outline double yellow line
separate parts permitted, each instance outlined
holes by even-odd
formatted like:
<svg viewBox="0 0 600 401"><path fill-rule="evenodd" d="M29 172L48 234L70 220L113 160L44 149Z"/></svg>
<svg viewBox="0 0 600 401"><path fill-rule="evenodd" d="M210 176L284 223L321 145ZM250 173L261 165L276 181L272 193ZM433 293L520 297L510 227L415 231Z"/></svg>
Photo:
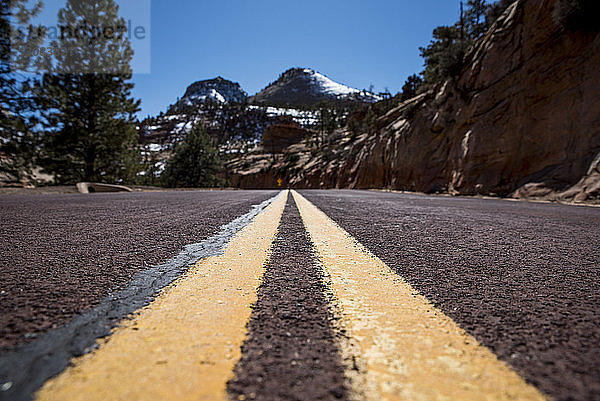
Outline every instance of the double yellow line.
<svg viewBox="0 0 600 401"><path fill-rule="evenodd" d="M227 400L226 385L239 358L252 308L288 196L285 190L270 206L232 239L222 255L201 260L184 275L162 291L155 301L130 319L124 321L96 351L77 359L59 376L47 382L36 397L42 400ZM340 315L340 327L346 334L338 345L343 355L359 361L359 372L348 367L346 377L354 399L385 400L540 400L544 397L428 301L306 199L292 190L306 228L310 235L336 301L335 309Z"/></svg>

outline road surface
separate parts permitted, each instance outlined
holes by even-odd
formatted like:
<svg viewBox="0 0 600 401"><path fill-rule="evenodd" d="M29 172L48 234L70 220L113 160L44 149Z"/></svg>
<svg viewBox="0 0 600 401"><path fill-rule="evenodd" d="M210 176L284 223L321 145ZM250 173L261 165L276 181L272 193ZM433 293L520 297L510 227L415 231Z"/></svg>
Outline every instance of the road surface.
<svg viewBox="0 0 600 401"><path fill-rule="evenodd" d="M0 236L2 243L0 250L0 331L0 345L5 351L24 341L30 341L49 329L65 323L75 315L96 305L113 290L128 283L134 274L148 266L159 263L178 253L187 244L199 242L215 232L222 225L247 212L252 204L261 202L274 195L274 191L204 191L200 192L163 192L80 195L30 195L0 196Z"/></svg>
<svg viewBox="0 0 600 401"><path fill-rule="evenodd" d="M0 356L0 399L76 400L133 399L333 400L422 399L600 399L600 249L598 208L362 191L202 191L164 193L25 196L0 197L4 246L0 251L0 278L2 282L2 352Z"/></svg>

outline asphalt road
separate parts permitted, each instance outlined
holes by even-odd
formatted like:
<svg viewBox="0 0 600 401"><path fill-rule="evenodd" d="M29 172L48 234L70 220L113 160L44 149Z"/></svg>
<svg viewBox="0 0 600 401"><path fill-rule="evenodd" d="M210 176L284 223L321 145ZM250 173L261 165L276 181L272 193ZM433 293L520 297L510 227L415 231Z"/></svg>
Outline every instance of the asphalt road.
<svg viewBox="0 0 600 401"><path fill-rule="evenodd" d="M0 348L5 351L25 342L29 342L48 330L64 324L77 314L96 305L111 292L129 282L134 274L150 266L163 262L178 253L185 245L198 242L215 233L220 226L249 211L250 207L275 195L277 191L186 191L180 192L119 193L82 195L78 194L54 195L0 195L0 237L2 241L0 248Z"/></svg>
<svg viewBox="0 0 600 401"><path fill-rule="evenodd" d="M452 198L365 191L299 191L307 198L411 284L463 328L513 367L530 382L550 396L565 400L599 400L600 394L600 208L481 199Z"/></svg>
<svg viewBox="0 0 600 401"><path fill-rule="evenodd" d="M13 393L25 400L46 381L42 399L105 399L118 389L123 399L163 399L171 385L179 400L200 398L241 400L427 399L454 394L461 399L541 399L543 394L558 400L600 400L600 208L365 191L306 191L298 191L305 197L278 197L247 226L241 224L221 255L208 256L162 291L143 313L122 325L105 345L79 361L55 379L40 374L32 388L0 376L0 399ZM134 275L175 256L186 245L203 241L256 205L276 195L277 191L198 191L120 194L0 196L1 227L0 272L0 368L10 371L8 364L21 358L20 351L8 352L17 345L34 341L40 334L62 326L81 313L99 305L118 289L135 286ZM95 387L109 393L89 394ZM37 348L53 347L48 339Z"/></svg>
<svg viewBox="0 0 600 401"><path fill-rule="evenodd" d="M278 235L273 244L273 251L258 291L258 298L248 325L248 336L242 347L242 356L235 369L235 376L227 385L232 399L290 400L310 400L347 399L344 383L344 370L339 351L335 343L333 325L335 316L330 309L331 300L323 285L324 277L311 250L312 246L292 197L290 195L283 214Z"/></svg>

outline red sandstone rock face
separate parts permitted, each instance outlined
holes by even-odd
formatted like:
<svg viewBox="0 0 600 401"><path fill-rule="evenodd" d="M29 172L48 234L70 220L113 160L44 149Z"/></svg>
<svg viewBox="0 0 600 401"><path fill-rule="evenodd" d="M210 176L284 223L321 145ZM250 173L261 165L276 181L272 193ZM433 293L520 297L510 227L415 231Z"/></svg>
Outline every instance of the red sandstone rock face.
<svg viewBox="0 0 600 401"><path fill-rule="evenodd" d="M311 135L310 131L302 128L296 123L291 123L289 124L275 124L266 128L262 138L262 145L266 151L272 153L281 152L289 146L300 142L305 138Z"/></svg>
<svg viewBox="0 0 600 401"><path fill-rule="evenodd" d="M459 192L473 192L478 184L485 190L507 194L527 183L536 182L554 190L562 190L576 183L586 173L600 149L600 35L565 31L551 18L554 1L550 0L518 1L501 22L473 49L471 66L463 74L456 87L466 89L467 99L461 109L456 111L456 123L450 133L452 140L450 167L454 173L450 188Z"/></svg>
<svg viewBox="0 0 600 401"><path fill-rule="evenodd" d="M378 120L369 134L350 140L348 134L333 144L327 152L304 162L276 163L270 167L274 175L287 174L286 182L295 187L366 188L387 188L428 192L447 192L457 194L492 194L506 196L588 200L600 198L598 162L600 153L600 33L567 32L552 19L554 0L520 0L515 2L482 39L468 52L466 65L457 80L448 81L431 91L400 105Z"/></svg>
<svg viewBox="0 0 600 401"><path fill-rule="evenodd" d="M358 187L380 186L429 192L439 190L462 194L491 193L507 195L528 183L536 182L554 190L563 190L581 179L600 150L600 68L600 35L565 31L552 20L552 0L517 1L469 54L467 64L457 82L446 82L436 93L428 95L412 119L395 118L366 142L364 147L373 149L373 153L356 162L368 168L360 168L354 184ZM390 167L390 172L382 174L385 165Z"/></svg>

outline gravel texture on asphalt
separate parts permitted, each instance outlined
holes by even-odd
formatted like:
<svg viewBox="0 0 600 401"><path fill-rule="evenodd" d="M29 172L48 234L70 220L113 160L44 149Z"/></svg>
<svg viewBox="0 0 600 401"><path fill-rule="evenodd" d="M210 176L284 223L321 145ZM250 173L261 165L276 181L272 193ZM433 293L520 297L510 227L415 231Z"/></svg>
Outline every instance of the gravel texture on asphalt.
<svg viewBox="0 0 600 401"><path fill-rule="evenodd" d="M74 316L96 305L107 295L128 283L135 273L164 261L178 254L186 244L197 243L218 231L220 226L248 212L253 204L258 204L275 195L278 191L185 191L179 192L124 193L79 195L23 195L0 196L0 236L2 243L0 250L0 348L5 351L21 343L31 341L42 333L66 323Z"/></svg>
<svg viewBox="0 0 600 401"><path fill-rule="evenodd" d="M600 208L560 205L363 191L299 191L306 197L375 254L460 325L546 394L558 400L600 400L600 265Z"/></svg>
<svg viewBox="0 0 600 401"><path fill-rule="evenodd" d="M232 399L281 400L329 400L348 399L344 379L344 368L336 346L334 330L335 314L329 309L330 297L326 292L322 269L317 265L310 241L292 197L290 196L280 224L279 233L272 247L273 251L260 287L258 291L258 299L247 327L249 336L242 347L242 356L235 369L235 377L228 384L228 390Z"/></svg>

